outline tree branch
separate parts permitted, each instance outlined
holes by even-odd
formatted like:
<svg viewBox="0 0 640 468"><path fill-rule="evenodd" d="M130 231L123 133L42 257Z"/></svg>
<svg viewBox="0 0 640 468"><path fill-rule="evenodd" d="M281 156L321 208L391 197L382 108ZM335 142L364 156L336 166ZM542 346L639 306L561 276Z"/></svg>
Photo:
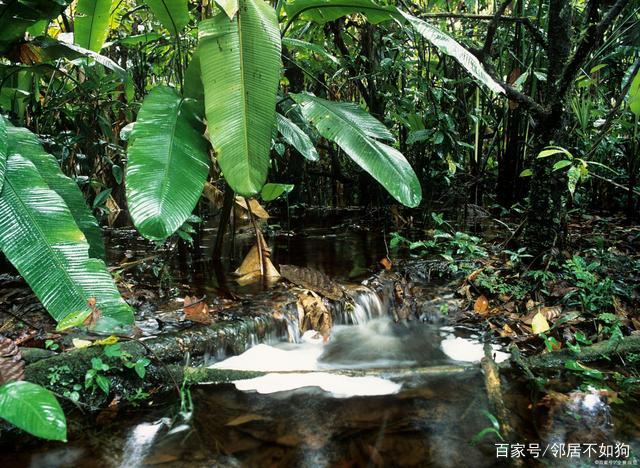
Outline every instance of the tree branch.
<svg viewBox="0 0 640 468"><path fill-rule="evenodd" d="M496 22L515 23L521 23L530 33L536 42L545 49L548 47L546 39L533 23L529 17L500 16ZM495 19L495 15L472 14L456 13L422 13L418 15L422 18L447 18L477 21L492 21Z"/></svg>
<svg viewBox="0 0 640 468"><path fill-rule="evenodd" d="M548 109L544 107L529 96L519 91L515 88L498 77L492 64L488 61L480 57L478 57L487 72L496 82L502 86L505 91L506 96L511 100L516 102L524 108L540 117L544 117L549 113Z"/></svg>
<svg viewBox="0 0 640 468"><path fill-rule="evenodd" d="M495 13L488 26L484 46L482 50L482 56L488 56L491 54L491 50L497 29L498 23L500 19L503 15L507 7L511 4L512 0L504 0Z"/></svg>
<svg viewBox="0 0 640 468"><path fill-rule="evenodd" d="M610 9L605 17L597 24L590 25L584 35L573 56L565 68L558 82L558 87L556 93L556 97L559 101L563 99L588 55L597 47L601 44L604 35L608 29L629 2L629 0L618 0Z"/></svg>

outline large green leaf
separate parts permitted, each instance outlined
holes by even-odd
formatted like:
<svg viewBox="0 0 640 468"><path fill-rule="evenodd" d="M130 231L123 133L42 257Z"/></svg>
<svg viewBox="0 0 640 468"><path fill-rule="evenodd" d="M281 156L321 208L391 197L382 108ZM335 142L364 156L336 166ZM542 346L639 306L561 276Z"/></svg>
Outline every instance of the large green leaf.
<svg viewBox="0 0 640 468"><path fill-rule="evenodd" d="M369 21L375 24L389 20L393 18L396 10L392 7L383 7L370 0L295 0L284 4L284 8L288 18L291 20L299 18L303 20L313 21L321 24L355 13L361 13L365 15Z"/></svg>
<svg viewBox="0 0 640 468"><path fill-rule="evenodd" d="M217 154L217 159L226 180L235 192L243 196L251 196L259 192L265 182L270 160L269 154L272 131L275 121L276 92L279 84L281 43L275 10L262 0L239 0L239 11L231 22L224 12L199 24L199 55L205 98L205 108L210 138Z"/></svg>
<svg viewBox="0 0 640 468"><path fill-rule="evenodd" d="M285 141L291 145L307 159L311 161L317 161L319 157L314 145L308 135L293 122L284 116L278 113L277 116L277 124L278 132L281 134Z"/></svg>
<svg viewBox="0 0 640 468"><path fill-rule="evenodd" d="M398 9L398 11L417 32L436 47L446 54L454 57L470 75L496 93L504 93L504 89L489 75L476 57L451 37L437 28L420 19Z"/></svg>
<svg viewBox="0 0 640 468"><path fill-rule="evenodd" d="M60 321L69 314L86 308L90 298L95 298L97 306L102 312L101 323L109 323L115 332L116 324L127 325L133 322L132 310L122 299L103 261L88 257L89 246L83 234L78 228L63 199L49 187L33 163L19 154L11 154L8 159L5 182L0 199L0 248L26 281L54 319Z"/></svg>
<svg viewBox="0 0 640 468"><path fill-rule="evenodd" d="M192 56L185 73L184 86L183 90L185 97L189 97L195 99L204 103L204 90L201 75L200 57L199 49L197 49Z"/></svg>
<svg viewBox="0 0 640 468"><path fill-rule="evenodd" d="M640 116L640 71L638 71L633 79L632 83L630 87L628 100L630 109L636 116Z"/></svg>
<svg viewBox="0 0 640 468"><path fill-rule="evenodd" d="M8 152L7 127L6 121L2 115L0 115L0 194L1 192L4 181L6 168L6 163Z"/></svg>
<svg viewBox="0 0 640 468"><path fill-rule="evenodd" d="M109 24L111 9L111 0L78 0L74 22L74 41L79 46L99 53L109 33Z"/></svg>
<svg viewBox="0 0 640 468"><path fill-rule="evenodd" d="M11 46L14 41L21 39L27 30L43 20L48 20L57 17L66 7L72 1L68 0L59 0L55 1L49 0L3 0L0 4L0 54L4 54Z"/></svg>
<svg viewBox="0 0 640 468"><path fill-rule="evenodd" d="M104 244L101 230L96 219L89 209L82 193L75 182L63 174L54 156L45 152L37 136L25 128L9 126L7 130L9 141L9 154L19 154L33 163L36 167L40 175L51 189L55 191L66 203L77 225L85 236L90 246L89 255L94 258L105 259L105 253Z"/></svg>
<svg viewBox="0 0 640 468"><path fill-rule="evenodd" d="M74 44L69 44L58 41L49 37L39 37L28 43L27 45L33 53L41 57L42 61L52 61L63 57L72 60L82 57L92 59L99 64L115 73L124 81L130 78L128 73L110 58L93 51Z"/></svg>
<svg viewBox="0 0 640 468"><path fill-rule="evenodd" d="M382 131L382 124L361 110L357 111L352 104L333 102L307 94L293 94L294 100L299 103L304 117L313 124L321 135L341 147L350 158L378 181L393 197L406 206L415 207L420 203L422 195L420 185L416 175L405 157L397 150L373 138L389 137L391 133Z"/></svg>
<svg viewBox="0 0 640 468"><path fill-rule="evenodd" d="M127 198L128 206L135 226L142 235L151 240L163 240L174 233L186 220L191 214L202 192L208 172L208 149L206 140L196 128L197 124L193 108L193 100L180 97L174 89L164 86L160 86L153 89L145 99L132 132L129 138L128 163L126 174Z"/></svg>
<svg viewBox="0 0 640 468"><path fill-rule="evenodd" d="M14 381L0 386L0 418L4 419L19 428L31 434L41 438L51 440L66 441L67 435L66 419L63 411L54 395L48 390L31 382L21 381Z"/></svg>
<svg viewBox="0 0 640 468"><path fill-rule="evenodd" d="M172 35L177 36L189 22L188 0L144 0L156 17L161 23Z"/></svg>

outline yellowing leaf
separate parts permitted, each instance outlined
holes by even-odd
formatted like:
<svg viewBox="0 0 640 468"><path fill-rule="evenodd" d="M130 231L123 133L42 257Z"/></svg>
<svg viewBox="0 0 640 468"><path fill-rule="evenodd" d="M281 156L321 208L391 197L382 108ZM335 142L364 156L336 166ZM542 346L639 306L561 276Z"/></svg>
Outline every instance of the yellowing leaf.
<svg viewBox="0 0 640 468"><path fill-rule="evenodd" d="M480 295L477 299L474 305L474 311L477 313L481 314L487 311L489 305L489 301L484 295Z"/></svg>
<svg viewBox="0 0 640 468"><path fill-rule="evenodd" d="M75 338L71 340L74 347L79 349L88 347L92 345L92 342L88 340L84 340Z"/></svg>
<svg viewBox="0 0 640 468"><path fill-rule="evenodd" d="M112 345L118 342L119 338L113 335L109 336L109 337L95 341L94 344L99 345L103 345L107 346L108 345Z"/></svg>
<svg viewBox="0 0 640 468"><path fill-rule="evenodd" d="M534 334L538 334L543 333L548 330L550 327L545 317L539 311L533 318L531 324L532 330Z"/></svg>

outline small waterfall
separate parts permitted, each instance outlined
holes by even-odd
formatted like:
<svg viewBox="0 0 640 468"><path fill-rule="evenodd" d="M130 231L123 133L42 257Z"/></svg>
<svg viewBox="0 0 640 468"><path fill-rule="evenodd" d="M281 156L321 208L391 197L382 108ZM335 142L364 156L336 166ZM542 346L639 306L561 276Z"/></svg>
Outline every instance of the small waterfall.
<svg viewBox="0 0 640 468"><path fill-rule="evenodd" d="M136 426L131 432L127 440L124 448L122 461L120 467L123 468L134 468L142 465L144 460L156 437L161 428L167 424L169 420L166 417L160 420L152 423L143 423Z"/></svg>
<svg viewBox="0 0 640 468"><path fill-rule="evenodd" d="M349 304L343 309L339 315L343 324L361 325L374 318L386 315L383 303L377 293L365 286L361 286L351 292L351 296L353 300L353 305Z"/></svg>
<svg viewBox="0 0 640 468"><path fill-rule="evenodd" d="M286 324L288 339L290 343L299 343L301 340L300 326L298 317L293 314L286 314L284 319Z"/></svg>

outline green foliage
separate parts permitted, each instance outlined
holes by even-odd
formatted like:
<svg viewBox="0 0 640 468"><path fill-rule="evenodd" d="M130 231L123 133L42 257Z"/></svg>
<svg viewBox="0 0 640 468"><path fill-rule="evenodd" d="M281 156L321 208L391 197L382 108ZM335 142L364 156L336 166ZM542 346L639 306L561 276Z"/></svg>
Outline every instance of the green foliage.
<svg viewBox="0 0 640 468"><path fill-rule="evenodd" d="M419 34L443 52L455 58L470 75L496 93L504 93L503 87L499 84L489 75L476 57L447 34L422 20L399 10L398 11Z"/></svg>
<svg viewBox="0 0 640 468"><path fill-rule="evenodd" d="M597 273L600 266L598 262L587 263L581 256L574 256L565 262L563 269L577 289L564 297L570 304L577 297L581 305L586 312L594 313L611 307L613 300L613 282L611 278L602 278Z"/></svg>
<svg viewBox="0 0 640 468"><path fill-rule="evenodd" d="M640 69L634 77L630 88L629 93L628 101L630 110L637 116L640 116Z"/></svg>
<svg viewBox="0 0 640 468"><path fill-rule="evenodd" d="M177 36L185 27L189 23L188 0L144 0L156 17L162 24L173 36Z"/></svg>
<svg viewBox="0 0 640 468"><path fill-rule="evenodd" d="M0 386L0 418L4 419L19 428L37 437L50 440L66 441L67 434L66 419L61 407L53 394L41 386L25 381L13 381Z"/></svg>
<svg viewBox="0 0 640 468"><path fill-rule="evenodd" d="M319 157L314 145L308 135L293 122L284 116L278 113L276 119L278 131L286 142L292 146L306 158L311 161L317 161Z"/></svg>
<svg viewBox="0 0 640 468"><path fill-rule="evenodd" d="M503 295L512 296L517 299L521 300L530 292L531 287L528 283L520 281L507 280L497 272L491 269L487 269L479 273L474 282L476 286L489 292L495 295Z"/></svg>
<svg viewBox="0 0 640 468"><path fill-rule="evenodd" d="M151 93L146 97L133 130L129 138L128 165L126 173L127 199L132 219L139 232L149 239L159 241L164 240L178 230L191 214L200 197L208 172L208 152L206 143L200 131L195 129L199 126L189 99L182 98L171 88L161 86L153 89Z"/></svg>
<svg viewBox="0 0 640 468"><path fill-rule="evenodd" d="M272 130L275 124L276 93L280 76L280 61L281 43L275 10L262 0L239 0L240 12L231 22L224 12L199 24L199 55L209 135L217 154L217 160L226 180L236 193L243 196L251 196L259 192L267 177Z"/></svg>
<svg viewBox="0 0 640 468"><path fill-rule="evenodd" d="M9 148L8 149L7 127L6 120L0 114L0 193L1 193L4 182L8 152Z"/></svg>
<svg viewBox="0 0 640 468"><path fill-rule="evenodd" d="M9 126L7 130L9 153L14 154L20 154L34 164L39 174L50 188L63 199L70 211L78 227L85 236L90 247L89 254L93 258L104 259L105 255L104 243L102 237L102 233L96 219L88 208L82 193L75 182L63 174L57 162L53 156L44 151L38 138L31 132L25 128Z"/></svg>
<svg viewBox="0 0 640 468"><path fill-rule="evenodd" d="M375 24L390 20L396 15L394 7L382 7L374 2L369 0L295 0L290 2L286 2L284 7L289 21L296 19L307 21L313 21L320 24L324 24L330 21L355 13L361 13L365 15L369 21Z"/></svg>
<svg viewBox="0 0 640 468"><path fill-rule="evenodd" d="M4 54L9 49L13 42L22 38L27 30L37 24L42 24L43 20L48 24L49 20L59 15L70 2L69 0L60 0L56 1L46 0L32 0L28 2L22 1L9 1L3 2L0 6L0 24L2 24L2 29L0 32L0 53Z"/></svg>
<svg viewBox="0 0 640 468"><path fill-rule="evenodd" d="M415 207L420 203L422 196L421 188L416 175L408 162L400 152L378 140L393 140L393 136L384 125L353 104L333 102L307 94L297 94L292 97L300 104L303 115L318 131L321 135L341 147L349 157L385 187L393 197L406 206Z"/></svg>
<svg viewBox="0 0 640 468"><path fill-rule="evenodd" d="M500 441L504 440L500 432L500 426L499 422L495 416L491 413L487 411L483 411L484 414L489 420L492 425L483 429L474 436L471 441L471 445L476 445L483 439L490 434L494 434Z"/></svg>
<svg viewBox="0 0 640 468"><path fill-rule="evenodd" d="M100 52L109 32L109 20L112 0L78 0L76 8L76 12L74 20L74 39L77 45L95 52Z"/></svg>
<svg viewBox="0 0 640 468"><path fill-rule="evenodd" d="M292 191L295 185L290 184L286 184L266 183L261 192L261 198L265 201L271 201L276 199L283 195L285 195Z"/></svg>
<svg viewBox="0 0 640 468"><path fill-rule="evenodd" d="M130 325L133 320L132 311L121 298L103 261L88 257L89 246L83 234L78 228L64 200L47 185L34 164L19 154L12 154L9 159L4 187L0 199L0 248L30 285L49 313L58 321L75 311L85 309L90 298L94 298L103 315L99 327L115 328L119 325Z"/></svg>

